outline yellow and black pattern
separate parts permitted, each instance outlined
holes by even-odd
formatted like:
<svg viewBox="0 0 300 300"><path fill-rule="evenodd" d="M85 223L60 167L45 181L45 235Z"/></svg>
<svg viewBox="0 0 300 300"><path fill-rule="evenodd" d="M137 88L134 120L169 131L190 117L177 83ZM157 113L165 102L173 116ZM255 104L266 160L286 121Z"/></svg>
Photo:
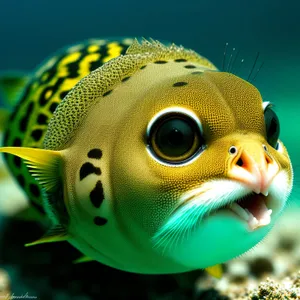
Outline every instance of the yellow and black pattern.
<svg viewBox="0 0 300 300"><path fill-rule="evenodd" d="M29 83L26 87L22 96L11 117L5 134L4 141L4 146L18 146L38 148L43 148L43 142L48 123L52 116L56 108L61 101L78 81L111 59L125 53L132 40L130 39L118 40L99 40L95 39L63 49L44 63L38 69ZM26 166L20 158L8 154L5 155L8 165L21 187L24 189L35 208L42 213L44 213L41 196L41 188L29 173Z"/></svg>

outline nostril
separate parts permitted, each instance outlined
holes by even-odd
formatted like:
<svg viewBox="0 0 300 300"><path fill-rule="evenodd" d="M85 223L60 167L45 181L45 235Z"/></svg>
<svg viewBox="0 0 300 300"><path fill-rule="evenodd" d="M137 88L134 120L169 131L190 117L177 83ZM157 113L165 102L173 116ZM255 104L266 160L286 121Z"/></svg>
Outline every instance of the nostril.
<svg viewBox="0 0 300 300"><path fill-rule="evenodd" d="M265 155L265 157L267 164L271 164L273 162L271 158L267 155Z"/></svg>
<svg viewBox="0 0 300 300"><path fill-rule="evenodd" d="M236 164L239 166L243 166L243 160L240 158L239 158Z"/></svg>

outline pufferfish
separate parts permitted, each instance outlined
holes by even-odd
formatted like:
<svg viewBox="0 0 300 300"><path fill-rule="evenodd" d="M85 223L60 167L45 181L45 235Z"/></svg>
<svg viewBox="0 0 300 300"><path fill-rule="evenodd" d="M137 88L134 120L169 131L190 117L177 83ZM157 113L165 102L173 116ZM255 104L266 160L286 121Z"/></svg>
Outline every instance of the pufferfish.
<svg viewBox="0 0 300 300"><path fill-rule="evenodd" d="M121 40L91 40L62 50L42 64L26 84L7 126L4 138L4 146L0 149L5 155L9 169L28 196L32 210L51 223L49 230L42 238L27 245L66 240L84 254L80 261L94 260L123 271L147 274L179 273L198 269L213 268L246 252L260 242L269 232L285 206L293 185L293 171L287 150L279 138L280 128L279 120L270 102L263 101L259 91L250 83L231 73L219 71L214 64L194 51L174 44L165 45L155 40Z"/></svg>

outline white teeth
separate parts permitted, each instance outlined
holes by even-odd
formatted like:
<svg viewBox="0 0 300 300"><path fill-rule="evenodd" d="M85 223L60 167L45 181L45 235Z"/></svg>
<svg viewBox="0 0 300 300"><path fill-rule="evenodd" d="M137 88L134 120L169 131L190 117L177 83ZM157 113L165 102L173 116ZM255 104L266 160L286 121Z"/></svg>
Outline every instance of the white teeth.
<svg viewBox="0 0 300 300"><path fill-rule="evenodd" d="M272 209L269 209L264 212L264 214L259 220L255 217L253 215L249 210L245 208L245 209L241 207L241 206L234 202L230 205L230 209L233 211L240 217L244 220L248 222L249 229L252 231L262 226L268 225L271 221L271 219Z"/></svg>
<svg viewBox="0 0 300 300"><path fill-rule="evenodd" d="M267 191L263 192L260 193L264 195L264 196L268 196L269 192Z"/></svg>
<svg viewBox="0 0 300 300"><path fill-rule="evenodd" d="M249 220L248 224L251 230L252 230L256 229L259 225L259 223L257 219L251 214L252 218Z"/></svg>
<svg viewBox="0 0 300 300"><path fill-rule="evenodd" d="M248 211L250 218L250 220L248 222L249 227L252 231L260 227L268 225L271 221L271 219L272 209L270 209L265 212L263 217L258 221L256 217L255 217Z"/></svg>
<svg viewBox="0 0 300 300"><path fill-rule="evenodd" d="M246 211L250 218L250 214L253 218L253 216L249 210L245 208L244 210Z"/></svg>
<svg viewBox="0 0 300 300"><path fill-rule="evenodd" d="M249 221L249 215L246 210L241 207L241 206L234 202L234 203L231 204L230 207L236 214L246 221Z"/></svg>

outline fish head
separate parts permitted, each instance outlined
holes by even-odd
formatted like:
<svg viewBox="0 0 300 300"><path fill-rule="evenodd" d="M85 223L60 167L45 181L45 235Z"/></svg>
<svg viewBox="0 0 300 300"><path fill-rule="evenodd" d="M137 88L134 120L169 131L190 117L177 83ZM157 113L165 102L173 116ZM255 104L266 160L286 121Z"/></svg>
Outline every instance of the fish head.
<svg viewBox="0 0 300 300"><path fill-rule="evenodd" d="M210 71L206 71L200 74L190 74L168 79L156 85L135 102L134 108L120 122L120 128L113 147L111 167L112 172L111 179L119 220L134 241L141 235L150 241L150 245L157 251L190 268L204 267L227 261L249 250L264 238L276 222L286 203L292 188L293 175L291 162L284 144L279 138L280 127L279 120L270 103L264 102L258 90L250 83L230 73Z"/></svg>

